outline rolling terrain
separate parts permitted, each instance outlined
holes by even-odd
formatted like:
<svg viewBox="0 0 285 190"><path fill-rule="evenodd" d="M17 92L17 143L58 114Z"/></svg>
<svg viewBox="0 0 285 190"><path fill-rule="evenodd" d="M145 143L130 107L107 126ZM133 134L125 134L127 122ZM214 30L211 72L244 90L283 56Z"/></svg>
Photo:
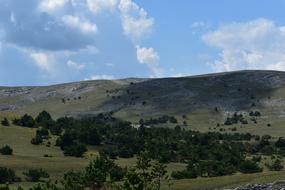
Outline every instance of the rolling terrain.
<svg viewBox="0 0 285 190"><path fill-rule="evenodd" d="M239 124L232 126L238 128L238 131L256 133L260 134L285 135L285 129L283 125L285 121L285 72L271 71L239 71L235 72L221 73L188 77L174 78L146 79L138 79L134 78L118 80L109 80L87 81L49 86L29 87L0 87L0 113L5 114L14 114L14 115L27 113L35 115L41 111L46 110L51 113L53 117L70 116L77 116L97 114L103 112L113 112L114 116L137 123L142 118L158 117L164 115L168 115L175 116L181 125L185 120L189 129L202 131L215 130L217 123L223 124L226 118L236 112L242 113L250 123L241 128ZM258 111L262 114L255 123L251 122L248 116L249 111ZM258 127L263 130L257 130ZM269 123L271 127L267 126Z"/></svg>
<svg viewBox="0 0 285 190"><path fill-rule="evenodd" d="M112 80L86 81L48 86L26 87L0 87L0 121L6 116L12 125L8 127L0 125L0 145L10 145L14 151L12 156L0 155L0 166L9 167L16 171L16 174L24 179L23 172L31 168L43 168L50 174L52 180L59 180L67 170L81 171L98 153L98 146L88 146L88 152L81 158L66 157L57 145L55 146L57 136L51 135L49 146L46 141L40 145L32 145L31 140L37 129L33 128L25 128L12 124L12 120L16 117L27 113L35 116L43 110L48 111L55 119L64 116L70 116L79 117L98 114L104 112L112 112L113 116L136 123L143 119L157 118L165 115L177 117L177 123L168 122L158 124L154 126L171 127L179 125L186 129L202 131L231 132L250 133L260 135L271 135L276 138L285 135L285 72L269 71L239 71L233 72L176 78L145 79L129 78L131 79ZM268 183L285 178L285 171L276 172L266 169L265 164L271 162L271 157L267 155L262 155L261 166L265 168L263 172L254 174L242 174L238 172L233 175L218 177L200 177L193 179L173 180L173 189L216 189L228 187L234 187L250 183ZM185 169L187 164L183 163L169 162L166 167L169 173ZM237 122L230 125L225 124L226 118L231 117L235 114L242 114L247 123ZM131 166L135 164L136 158L120 158L115 161L120 166ZM34 184L24 181L11 186L23 185L27 189ZM260 112L260 116L252 116L249 112ZM164 189L168 189L165 184ZM284 157L282 160L284 166Z"/></svg>

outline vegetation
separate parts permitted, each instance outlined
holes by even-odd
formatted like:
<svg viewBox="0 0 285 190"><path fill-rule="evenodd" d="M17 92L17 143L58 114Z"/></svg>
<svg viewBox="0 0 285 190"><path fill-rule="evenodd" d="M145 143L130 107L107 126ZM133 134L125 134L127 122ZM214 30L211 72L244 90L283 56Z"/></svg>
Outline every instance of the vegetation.
<svg viewBox="0 0 285 190"><path fill-rule="evenodd" d="M163 115L163 116L156 118L151 118L147 120L144 120L142 119L138 122L142 125L151 125L164 124L168 122L171 123L175 124L177 123L177 119L174 117L173 116Z"/></svg>
<svg viewBox="0 0 285 190"><path fill-rule="evenodd" d="M239 114L236 112L231 116L229 116L227 117L225 123L224 121L224 125L231 125L240 123L243 124L248 124L248 121L244 118L243 114Z"/></svg>
<svg viewBox="0 0 285 190"><path fill-rule="evenodd" d="M183 129L178 125L174 128L165 128L146 126L145 122L141 122L141 124L138 128L134 128L131 123L114 118L111 113L100 114L92 117L75 118L71 118L66 117L55 120L46 112L42 112L35 119L31 117L30 122L35 124L32 127L35 134L31 144L43 144L54 133L58 134L52 138L57 138L56 143L61 149L66 156L83 157L88 150L87 148L96 146L101 154L101 156L97 157L88 165L84 171L70 171L65 174L59 184L50 183L38 185L34 188L45 188L50 185L56 188L77 189L98 189L104 187L115 189L134 189L142 187L149 189L161 189L161 181L169 181L169 177L164 164L171 162L182 163L187 163L186 169L172 172L171 177L175 179L181 179L203 177L211 177L231 175L238 172L247 173L263 172L263 168L257 155L251 159L248 157L256 154L269 155L277 154L281 155L284 153L285 141L282 137L276 141L268 135L258 136L249 134L208 132L204 133ZM31 169L24 173L28 181L36 182L48 177L42 170L37 170ZM124 158L138 157L138 161L135 167L125 168L118 166L112 159L118 159L119 157ZM281 163L276 160L269 168L276 171L282 170ZM238 114L234 117L242 118ZM170 115L163 118L172 118ZM23 127L28 127L25 125L19 125ZM240 122L240 118L236 121Z"/></svg>
<svg viewBox="0 0 285 190"><path fill-rule="evenodd" d="M275 159L272 164L267 164L267 167L272 171L281 171L283 169L283 165L281 160L279 159Z"/></svg>
<svg viewBox="0 0 285 190"><path fill-rule="evenodd" d="M32 116L31 116L27 114L25 114L25 115L18 119L14 119L13 122L13 124L25 127L33 128L37 126L34 124L36 124Z"/></svg>
<svg viewBox="0 0 285 190"><path fill-rule="evenodd" d="M16 175L14 171L11 169L3 167L0 167L0 184L7 183L12 183L20 180Z"/></svg>
<svg viewBox="0 0 285 190"><path fill-rule="evenodd" d="M2 121L1 119L1 124L4 126L10 126L10 124L9 120L5 117Z"/></svg>
<svg viewBox="0 0 285 190"><path fill-rule="evenodd" d="M0 148L0 153L3 155L12 155L13 154L13 150L10 146L6 145L4 147Z"/></svg>
<svg viewBox="0 0 285 190"><path fill-rule="evenodd" d="M162 180L168 179L167 173L164 165L157 162L152 163L146 156L145 154L141 156L140 155L136 166L129 169L124 169L115 164L114 162L104 155L101 155L97 157L86 167L84 171L80 172L68 171L64 176L60 183L61 184L49 182L38 184L31 188L33 190L46 190L50 189L57 190L83 190L86 188L95 190L105 188L111 188L115 190L132 189L142 189L157 190L161 189ZM42 178L47 178L50 176L44 170L41 169L37 170L30 170L24 173L27 177L29 181L38 182ZM3 178L2 182L13 182L15 176L12 170L9 170L4 168L4 172L0 173L0 180ZM122 183L116 183L120 181ZM2 171L0 168L0 172ZM8 185L7 188L9 190Z"/></svg>
<svg viewBox="0 0 285 190"><path fill-rule="evenodd" d="M33 182L37 182L42 178L49 178L49 174L45 171L42 169L31 169L28 171L23 173L27 178L27 180Z"/></svg>

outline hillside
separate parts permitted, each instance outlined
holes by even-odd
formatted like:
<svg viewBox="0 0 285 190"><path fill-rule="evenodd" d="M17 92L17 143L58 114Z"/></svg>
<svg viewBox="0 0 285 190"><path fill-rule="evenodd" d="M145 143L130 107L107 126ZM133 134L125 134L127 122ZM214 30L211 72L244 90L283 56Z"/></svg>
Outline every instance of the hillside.
<svg viewBox="0 0 285 190"><path fill-rule="evenodd" d="M281 127L285 121L285 114L284 110L285 100L285 72L271 71L240 71L236 72L231 72L187 77L175 78L145 79L134 79L86 81L49 86L35 87L0 87L0 113L4 114L8 113L19 114L28 113L33 115L45 109L55 117L66 116L77 116L89 114L95 114L103 112L114 112L114 116L135 122L138 122L140 118L157 117L166 114L176 116L180 123L182 123L182 115L186 115L188 125L194 129L207 130L211 127L215 127L217 123L223 123L226 117L236 112L242 113L247 116L249 112L258 110L261 114L256 125L264 128L264 133L274 133L275 129L280 133L285 134L285 130ZM252 132L256 131L256 128L247 128L246 130ZM272 127L270 129L266 126L269 122Z"/></svg>

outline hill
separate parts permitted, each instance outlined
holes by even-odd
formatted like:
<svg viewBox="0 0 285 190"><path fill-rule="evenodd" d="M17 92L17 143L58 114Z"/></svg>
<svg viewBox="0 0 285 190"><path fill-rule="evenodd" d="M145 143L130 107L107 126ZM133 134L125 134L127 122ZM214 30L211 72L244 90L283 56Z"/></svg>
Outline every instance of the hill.
<svg viewBox="0 0 285 190"><path fill-rule="evenodd" d="M28 113L34 115L43 110L50 112L54 117L67 116L76 116L96 114L103 112L113 112L114 116L135 122L137 122L142 118L158 117L164 115L170 115L175 116L178 120L178 125L187 122L187 127L203 131L216 128L217 123L223 124L227 117L231 117L235 112L242 113L249 123L260 127L264 130L256 130L256 128L248 127L244 130L241 126L239 130L253 132L268 134L268 133L285 134L285 130L282 126L285 121L285 113L283 108L285 104L285 72L271 71L256 71L241 71L175 78L143 79L134 78L118 80L108 80L86 81L48 86L26 87L0 87L0 113L5 114L9 113L18 114ZM256 122L252 122L249 116L250 111L257 111L261 113ZM237 127L241 124L233 125Z"/></svg>

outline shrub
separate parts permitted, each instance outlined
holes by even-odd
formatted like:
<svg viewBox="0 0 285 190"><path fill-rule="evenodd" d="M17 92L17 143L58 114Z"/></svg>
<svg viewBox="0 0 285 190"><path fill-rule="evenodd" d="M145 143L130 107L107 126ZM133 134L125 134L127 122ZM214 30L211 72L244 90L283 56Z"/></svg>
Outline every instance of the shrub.
<svg viewBox="0 0 285 190"><path fill-rule="evenodd" d="M41 128L36 131L36 136L39 136L43 138L47 138L49 136L49 132L48 129L44 128Z"/></svg>
<svg viewBox="0 0 285 190"><path fill-rule="evenodd" d="M27 114L26 114L19 119L15 119L13 120L13 124L25 127L33 128L37 127L35 125L35 121L32 116L31 116Z"/></svg>
<svg viewBox="0 0 285 190"><path fill-rule="evenodd" d="M133 153L134 154L131 148L130 148L126 146L123 146L119 147L118 153L119 157L124 158L129 158L133 157Z"/></svg>
<svg viewBox="0 0 285 190"><path fill-rule="evenodd" d="M64 155L69 156L80 157L84 156L83 155L87 150L86 146L82 144L73 144L73 145L65 147L64 150Z"/></svg>
<svg viewBox="0 0 285 190"><path fill-rule="evenodd" d="M18 181L20 181L20 177L19 179L15 174L14 170L8 168L2 167L0 167L0 183L10 183Z"/></svg>
<svg viewBox="0 0 285 190"><path fill-rule="evenodd" d="M69 190L84 190L84 183L83 174L80 172L68 171L70 172L65 173L62 182L62 186L63 184L64 189Z"/></svg>
<svg viewBox="0 0 285 190"><path fill-rule="evenodd" d="M45 170L41 169L30 169L29 171L25 172L22 173L27 177L27 180L33 182L37 182L42 178L49 178L49 175Z"/></svg>
<svg viewBox="0 0 285 190"><path fill-rule="evenodd" d="M240 171L243 173L253 173L262 172L263 169L259 167L257 163L250 160L247 160L243 161L240 165Z"/></svg>
<svg viewBox="0 0 285 190"><path fill-rule="evenodd" d="M41 136L37 135L35 137L31 139L31 144L38 145L42 143L43 142L43 138Z"/></svg>
<svg viewBox="0 0 285 190"><path fill-rule="evenodd" d="M281 137L276 141L275 146L279 148L284 147L285 147L285 139L282 137Z"/></svg>
<svg viewBox="0 0 285 190"><path fill-rule="evenodd" d="M103 149L102 148L101 153L106 155L110 157L112 159L117 159L118 153L117 148L113 147L107 147Z"/></svg>
<svg viewBox="0 0 285 190"><path fill-rule="evenodd" d="M193 170L191 171L192 170L188 171L190 170L185 170L181 171L176 171L172 172L171 176L175 179L186 179L197 178L198 176L197 172Z"/></svg>
<svg viewBox="0 0 285 190"><path fill-rule="evenodd" d="M112 181L118 181L122 180L127 172L127 169L122 168L116 165L114 165L110 170L110 177Z"/></svg>
<svg viewBox="0 0 285 190"><path fill-rule="evenodd" d="M52 127L53 121L51 116L47 111L43 111L35 118L35 122L36 121L38 126L41 126L45 128L50 128L51 125Z"/></svg>
<svg viewBox="0 0 285 190"><path fill-rule="evenodd" d="M272 171L281 171L283 169L283 165L281 160L277 159L272 163L272 164L267 167Z"/></svg>
<svg viewBox="0 0 285 190"><path fill-rule="evenodd" d="M13 154L13 150L10 146L6 145L0 149L0 153L4 155L12 155Z"/></svg>
<svg viewBox="0 0 285 190"><path fill-rule="evenodd" d="M10 124L7 118L5 117L1 122L2 125L5 126L10 126Z"/></svg>

